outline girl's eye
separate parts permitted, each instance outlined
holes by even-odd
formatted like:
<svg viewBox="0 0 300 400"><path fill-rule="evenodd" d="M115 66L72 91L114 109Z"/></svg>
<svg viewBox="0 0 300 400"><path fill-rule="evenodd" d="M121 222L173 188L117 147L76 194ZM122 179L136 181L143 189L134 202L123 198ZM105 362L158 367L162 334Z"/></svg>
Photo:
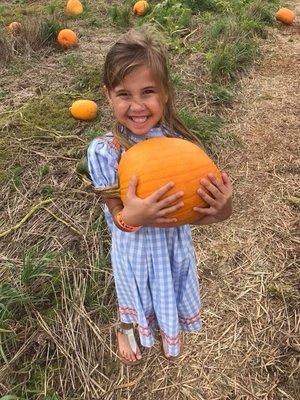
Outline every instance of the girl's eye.
<svg viewBox="0 0 300 400"><path fill-rule="evenodd" d="M144 92L144 94L149 94L154 93L154 90L152 89L146 89Z"/></svg>
<svg viewBox="0 0 300 400"><path fill-rule="evenodd" d="M117 96L120 97L128 97L128 93L124 92L120 92L120 94L119 92Z"/></svg>

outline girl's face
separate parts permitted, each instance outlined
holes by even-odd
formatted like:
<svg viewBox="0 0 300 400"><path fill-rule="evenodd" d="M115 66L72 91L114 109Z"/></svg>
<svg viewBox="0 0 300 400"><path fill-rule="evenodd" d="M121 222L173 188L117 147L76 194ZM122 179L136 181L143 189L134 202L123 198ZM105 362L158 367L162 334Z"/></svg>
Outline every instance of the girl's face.
<svg viewBox="0 0 300 400"><path fill-rule="evenodd" d="M162 88L154 78L150 69L146 66L142 66L137 68L127 75L122 82L110 91L106 91L107 97L113 109L117 121L124 126L131 132L137 135L142 135L146 133L152 128L158 124L163 115L165 105L167 101L167 96Z"/></svg>

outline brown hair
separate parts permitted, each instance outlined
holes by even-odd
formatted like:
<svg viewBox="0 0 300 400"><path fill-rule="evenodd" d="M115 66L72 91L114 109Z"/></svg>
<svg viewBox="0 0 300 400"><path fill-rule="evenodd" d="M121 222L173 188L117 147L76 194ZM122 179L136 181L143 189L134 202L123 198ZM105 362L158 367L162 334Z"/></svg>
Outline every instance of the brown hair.
<svg viewBox="0 0 300 400"><path fill-rule="evenodd" d="M173 88L172 87L168 69L168 59L167 52L163 37L151 26L145 24L142 28L136 29L131 29L125 34L112 46L107 55L104 65L103 78L103 82L108 91L116 87L131 72L135 69L141 66L148 66L164 90L168 97L161 124L165 131L165 136L178 137L175 132L183 138L191 141L201 146L199 139L188 130L178 116L175 109ZM128 132L120 124L116 123L113 133L123 148L127 149L133 145L130 141Z"/></svg>

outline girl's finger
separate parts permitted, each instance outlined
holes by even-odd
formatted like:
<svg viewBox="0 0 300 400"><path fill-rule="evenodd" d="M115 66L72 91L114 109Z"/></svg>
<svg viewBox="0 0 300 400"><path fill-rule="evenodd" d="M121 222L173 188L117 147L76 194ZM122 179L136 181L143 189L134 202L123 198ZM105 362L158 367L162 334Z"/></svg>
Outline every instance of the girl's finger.
<svg viewBox="0 0 300 400"><path fill-rule="evenodd" d="M156 202L166 193L174 186L174 182L169 182L154 192L149 196L148 195L148 199L154 202Z"/></svg>
<svg viewBox="0 0 300 400"><path fill-rule="evenodd" d="M136 197L136 189L138 181L136 176L132 176L129 182L127 192L127 197L130 198Z"/></svg>
<svg viewBox="0 0 300 400"><path fill-rule="evenodd" d="M215 198L211 197L211 195L207 193L207 192L202 189L198 189L197 193L198 193L201 198L210 206L214 206L217 204L217 200L216 202ZM213 195L215 194L213 193L212 193Z"/></svg>
<svg viewBox="0 0 300 400"><path fill-rule="evenodd" d="M206 208L200 207L193 207L193 211L194 211L201 215L201 216L205 216L213 214L212 213L212 209L210 207Z"/></svg>
<svg viewBox="0 0 300 400"><path fill-rule="evenodd" d="M157 203L159 207L159 209L162 209L169 206L169 205L174 203L175 202L184 195L184 192L182 191L178 192L176 192L176 193L169 196L162 200L161 200Z"/></svg>
<svg viewBox="0 0 300 400"><path fill-rule="evenodd" d="M207 189L207 190L213 194L215 198L219 197L220 196L226 192L226 188L223 182L222 182L218 179L212 174L208 174L207 179L205 178L200 180L201 185Z"/></svg>
<svg viewBox="0 0 300 400"><path fill-rule="evenodd" d="M161 210L156 214L160 217L161 217L165 216L180 209L184 206L184 203L182 202L180 202L172 206L165 208Z"/></svg>
<svg viewBox="0 0 300 400"><path fill-rule="evenodd" d="M176 223L177 221L177 219L175 218L168 218L160 217L162 218L157 218L153 224L154 227L157 224L161 224Z"/></svg>

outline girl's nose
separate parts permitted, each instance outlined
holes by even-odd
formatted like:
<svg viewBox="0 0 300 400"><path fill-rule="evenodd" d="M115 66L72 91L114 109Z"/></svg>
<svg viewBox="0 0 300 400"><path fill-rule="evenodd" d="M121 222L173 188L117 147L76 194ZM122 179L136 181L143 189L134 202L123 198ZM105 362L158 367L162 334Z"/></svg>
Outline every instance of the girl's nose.
<svg viewBox="0 0 300 400"><path fill-rule="evenodd" d="M133 99L130 105L130 109L133 111L145 110L145 106L141 100L137 99Z"/></svg>

